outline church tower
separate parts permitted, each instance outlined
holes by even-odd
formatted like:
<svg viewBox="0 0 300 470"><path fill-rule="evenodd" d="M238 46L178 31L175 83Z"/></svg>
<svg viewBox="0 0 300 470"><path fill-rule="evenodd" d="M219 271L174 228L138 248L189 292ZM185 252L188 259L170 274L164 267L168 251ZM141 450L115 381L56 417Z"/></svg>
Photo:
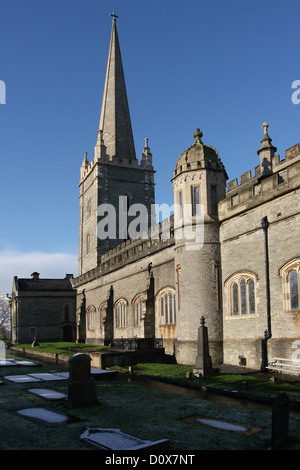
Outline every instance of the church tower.
<svg viewBox="0 0 300 470"><path fill-rule="evenodd" d="M222 362L222 323L221 278L221 256L219 235L218 202L225 198L225 194L227 174L216 150L202 142L202 133L198 128L194 134L195 142L191 147L180 155L172 179L174 193L175 219L174 235L175 239L175 272L177 296L177 330L176 357L178 362L189 364L193 363L192 358L197 356L197 338L201 317L205 317L205 324L208 329L210 353L214 364Z"/></svg>
<svg viewBox="0 0 300 470"><path fill-rule="evenodd" d="M146 138L144 149L139 162L136 156L122 62L116 23L117 16L113 13L112 27L102 103L98 131L93 160L89 162L86 152L82 163L79 186L80 190L79 261L79 276L94 268L100 263L101 255L119 245L129 238L134 238L130 229L130 222L135 221L140 213L138 209L143 206L142 221L140 229L141 233L152 225L152 216L151 207L154 203L154 170L152 164L152 155Z"/></svg>

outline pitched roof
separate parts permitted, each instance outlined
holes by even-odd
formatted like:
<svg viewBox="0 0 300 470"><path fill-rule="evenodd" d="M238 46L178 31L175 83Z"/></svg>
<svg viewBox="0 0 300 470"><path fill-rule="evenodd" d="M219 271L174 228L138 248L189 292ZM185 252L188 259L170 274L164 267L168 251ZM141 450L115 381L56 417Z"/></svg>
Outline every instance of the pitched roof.
<svg viewBox="0 0 300 470"><path fill-rule="evenodd" d="M66 291L74 291L74 289L70 280L71 279L43 279L17 278L18 286L18 290L27 291L61 291L59 292Z"/></svg>

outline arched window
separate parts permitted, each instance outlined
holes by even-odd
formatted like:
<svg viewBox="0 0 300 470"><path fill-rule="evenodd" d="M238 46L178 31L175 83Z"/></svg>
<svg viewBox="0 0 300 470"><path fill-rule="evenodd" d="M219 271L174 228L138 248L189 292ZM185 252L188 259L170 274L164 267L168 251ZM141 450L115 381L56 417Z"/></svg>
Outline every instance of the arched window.
<svg viewBox="0 0 300 470"><path fill-rule="evenodd" d="M104 302L104 303L100 305L99 310L99 322L100 332L102 332L106 318L107 306L107 302Z"/></svg>
<svg viewBox="0 0 300 470"><path fill-rule="evenodd" d="M232 286L232 314L234 315L238 315L239 313L239 287L237 283L234 283Z"/></svg>
<svg viewBox="0 0 300 470"><path fill-rule="evenodd" d="M86 253L87 255L90 251L90 235L88 232L86 235Z"/></svg>
<svg viewBox="0 0 300 470"><path fill-rule="evenodd" d="M172 289L164 289L159 295L158 305L160 305L160 325L169 324L176 324L176 304L175 291Z"/></svg>
<svg viewBox="0 0 300 470"><path fill-rule="evenodd" d="M290 271L289 276L290 299L290 304L291 310L298 310L299 308L299 272L294 269Z"/></svg>
<svg viewBox="0 0 300 470"><path fill-rule="evenodd" d="M89 198L87 202L86 213L86 218L89 218L91 215L91 199Z"/></svg>
<svg viewBox="0 0 300 470"><path fill-rule="evenodd" d="M96 310L94 306L89 306L87 310L87 326L88 330L94 330L96 326Z"/></svg>
<svg viewBox="0 0 300 470"><path fill-rule="evenodd" d="M300 290L300 259L297 258L292 260L282 267L279 272L283 280L283 287L284 309L286 311L300 311L300 300L299 296Z"/></svg>
<svg viewBox="0 0 300 470"><path fill-rule="evenodd" d="M116 303L115 308L115 317L116 321L115 323L117 328L123 328L127 327L127 310L128 312L127 302L125 299L121 299Z"/></svg>
<svg viewBox="0 0 300 470"><path fill-rule="evenodd" d="M198 215L200 212L200 187L198 186L192 186L192 215Z"/></svg>
<svg viewBox="0 0 300 470"><path fill-rule="evenodd" d="M257 279L253 275L242 273L231 276L225 283L225 287L227 292L228 304L228 315L233 316L244 316L256 313L256 294L255 292Z"/></svg>
<svg viewBox="0 0 300 470"><path fill-rule="evenodd" d="M178 216L179 214L179 219L182 219L183 217L183 195L181 191L178 194L179 213Z"/></svg>
<svg viewBox="0 0 300 470"><path fill-rule="evenodd" d="M134 318L135 326L140 326L142 322L143 310L143 298L144 297L140 296L134 301Z"/></svg>

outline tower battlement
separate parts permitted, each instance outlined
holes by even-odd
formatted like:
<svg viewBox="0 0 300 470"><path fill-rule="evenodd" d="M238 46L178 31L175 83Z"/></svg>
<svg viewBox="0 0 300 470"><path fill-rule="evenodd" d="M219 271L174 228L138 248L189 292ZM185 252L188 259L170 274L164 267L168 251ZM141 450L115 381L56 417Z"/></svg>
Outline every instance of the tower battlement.
<svg viewBox="0 0 300 470"><path fill-rule="evenodd" d="M274 155L271 160L271 167L272 171L267 175L262 175L262 165L256 166L254 175L253 177L250 170L240 176L240 183L237 178L228 182L226 194L226 198L219 203L219 216L221 221L271 200L299 187L300 183L300 155L299 142L293 146L285 150L285 158L280 161L280 155Z"/></svg>
<svg viewBox="0 0 300 470"><path fill-rule="evenodd" d="M155 253L170 246L173 246L175 242L174 237L174 214L169 217L151 227L137 239L129 239L108 251L101 256L100 264L95 268L88 271L72 281L75 287L77 287L86 282L95 279L100 276L116 270L145 257L150 256Z"/></svg>

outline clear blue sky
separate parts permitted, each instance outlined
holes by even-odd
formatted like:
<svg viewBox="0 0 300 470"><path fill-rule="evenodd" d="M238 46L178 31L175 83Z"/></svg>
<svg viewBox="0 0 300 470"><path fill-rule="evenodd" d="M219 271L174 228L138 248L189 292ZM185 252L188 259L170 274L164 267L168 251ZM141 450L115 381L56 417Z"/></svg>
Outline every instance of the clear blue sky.
<svg viewBox="0 0 300 470"><path fill-rule="evenodd" d="M0 105L0 138L1 172L0 293L11 292L12 276L27 277L35 270L41 273L41 277L61 277L70 272L77 274L79 207L78 195L79 171L85 150L92 159L97 134L111 27L110 12L115 11L119 17L117 22L137 155L142 153L145 137L149 138L156 174L156 202L172 204L172 188L170 180L178 156L194 142L193 134L197 126L202 130L204 143L214 146L218 150L230 180L257 166L263 121L269 121L269 134L283 159L285 149L299 142L300 105L292 104L292 81L300 79L299 60L299 32L300 4L298 0L158 0L0 0L0 79L6 83L6 105Z"/></svg>

